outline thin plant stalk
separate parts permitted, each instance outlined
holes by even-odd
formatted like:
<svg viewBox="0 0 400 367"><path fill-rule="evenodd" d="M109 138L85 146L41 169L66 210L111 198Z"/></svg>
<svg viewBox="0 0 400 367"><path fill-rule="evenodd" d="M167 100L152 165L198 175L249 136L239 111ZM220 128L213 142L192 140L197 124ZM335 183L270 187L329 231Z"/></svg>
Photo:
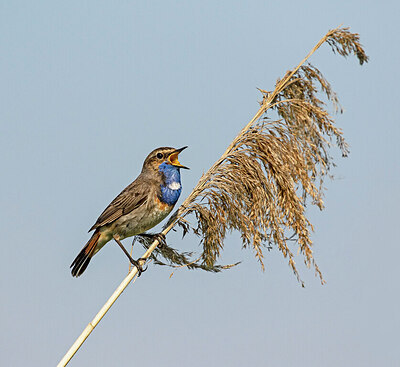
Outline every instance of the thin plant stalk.
<svg viewBox="0 0 400 367"><path fill-rule="evenodd" d="M276 101L276 97L286 88L297 80L292 78L299 70L302 66L321 45L326 42L330 43L331 38L340 37L340 26L333 30L329 31L313 48L303 60L298 64L296 68L286 74L282 80L278 81L275 90L271 92L261 91L264 97L259 109L253 118L240 132L228 147L224 153L200 179L196 186L191 193L180 206L162 232L165 236L178 222L184 221L183 217L194 210L189 206L196 200L208 183L211 177L229 156L243 137L255 123L265 114L267 110L281 104L288 102L286 99ZM108 300L93 319L87 326L58 364L58 367L66 366L84 342L118 298L133 279L137 279L138 272L136 267L133 267ZM154 240L147 250L141 257L140 261L142 265L152 255L153 251L157 248L158 240ZM357 48L355 52L359 58L361 63L369 58ZM349 46L343 51L333 46L334 50L340 54L345 56L349 53Z"/></svg>

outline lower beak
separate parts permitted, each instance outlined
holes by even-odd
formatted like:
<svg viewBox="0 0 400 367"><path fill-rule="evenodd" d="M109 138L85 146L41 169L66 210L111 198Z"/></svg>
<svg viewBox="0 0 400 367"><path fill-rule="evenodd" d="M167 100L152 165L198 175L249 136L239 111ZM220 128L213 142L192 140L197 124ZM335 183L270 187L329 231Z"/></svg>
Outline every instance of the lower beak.
<svg viewBox="0 0 400 367"><path fill-rule="evenodd" d="M171 165L181 168L185 169L189 169L188 167L181 165L181 164L178 160L178 156L180 152L181 152L188 147L187 146L183 147L174 151L173 153L169 155L168 160Z"/></svg>

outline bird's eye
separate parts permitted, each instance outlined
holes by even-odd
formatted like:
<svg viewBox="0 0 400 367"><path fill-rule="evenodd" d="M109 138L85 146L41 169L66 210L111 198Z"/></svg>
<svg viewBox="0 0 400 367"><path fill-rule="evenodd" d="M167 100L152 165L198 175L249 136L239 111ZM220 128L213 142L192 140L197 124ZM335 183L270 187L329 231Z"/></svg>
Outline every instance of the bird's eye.
<svg viewBox="0 0 400 367"><path fill-rule="evenodd" d="M161 153L157 153L157 157L158 159L162 159L163 158L163 154Z"/></svg>

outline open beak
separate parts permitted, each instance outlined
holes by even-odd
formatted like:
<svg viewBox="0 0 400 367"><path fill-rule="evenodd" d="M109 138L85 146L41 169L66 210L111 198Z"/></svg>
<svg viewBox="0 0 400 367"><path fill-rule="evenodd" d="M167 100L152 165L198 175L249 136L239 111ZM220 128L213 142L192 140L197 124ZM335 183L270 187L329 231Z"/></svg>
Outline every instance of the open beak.
<svg viewBox="0 0 400 367"><path fill-rule="evenodd" d="M172 165L180 168L189 169L188 167L181 165L181 164L178 160L178 156L180 152L181 152L188 147L186 145L185 147L175 150L174 152L170 154L168 158L168 162Z"/></svg>

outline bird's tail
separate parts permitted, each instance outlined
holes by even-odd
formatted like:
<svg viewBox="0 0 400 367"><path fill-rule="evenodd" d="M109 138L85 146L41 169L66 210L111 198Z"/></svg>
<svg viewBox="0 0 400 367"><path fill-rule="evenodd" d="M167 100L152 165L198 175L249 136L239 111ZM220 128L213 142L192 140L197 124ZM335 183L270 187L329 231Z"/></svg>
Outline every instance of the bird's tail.
<svg viewBox="0 0 400 367"><path fill-rule="evenodd" d="M95 232L87 243L77 256L69 268L72 268L71 273L73 277L78 277L84 272L88 265L91 259L94 255L97 244L100 237L100 232Z"/></svg>

